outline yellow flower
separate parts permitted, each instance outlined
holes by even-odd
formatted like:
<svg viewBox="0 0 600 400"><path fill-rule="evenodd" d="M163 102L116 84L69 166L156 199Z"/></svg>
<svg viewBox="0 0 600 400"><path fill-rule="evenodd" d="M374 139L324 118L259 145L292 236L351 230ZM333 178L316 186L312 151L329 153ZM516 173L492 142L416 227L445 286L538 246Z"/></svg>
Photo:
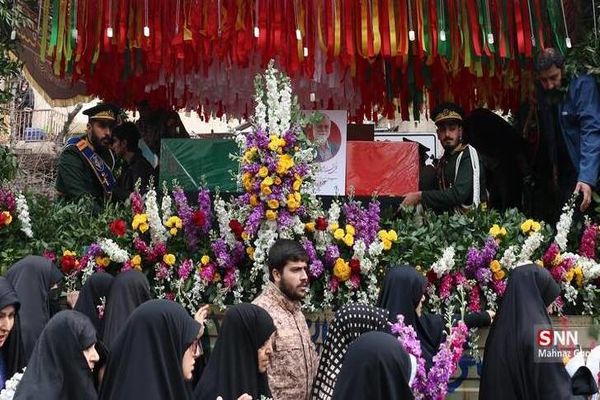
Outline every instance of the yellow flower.
<svg viewBox="0 0 600 400"><path fill-rule="evenodd" d="M172 235L175 235L176 234L176 230L182 228L182 220L177 216L170 216L165 224L168 228L176 228L175 233L172 233Z"/></svg>
<svg viewBox="0 0 600 400"><path fill-rule="evenodd" d="M110 263L110 259L107 257L103 257L99 256L95 258L95 263L100 267L107 268Z"/></svg>
<svg viewBox="0 0 600 400"><path fill-rule="evenodd" d="M210 261L210 257L207 255L203 255L201 258L201 264L203 265L207 265Z"/></svg>
<svg viewBox="0 0 600 400"><path fill-rule="evenodd" d="M505 228L504 227L500 227L498 224L494 224L490 229L489 231L489 235L495 238L501 238L506 236L507 232Z"/></svg>
<svg viewBox="0 0 600 400"><path fill-rule="evenodd" d="M261 166L258 172L258 176L262 178L265 178L269 173L268 168L265 166Z"/></svg>
<svg viewBox="0 0 600 400"><path fill-rule="evenodd" d="M261 189L261 193L266 196L270 195L272 192L271 188L268 186L262 186Z"/></svg>
<svg viewBox="0 0 600 400"><path fill-rule="evenodd" d="M275 151L281 152L281 148L285 146L286 145L286 141L278 136L279 135L271 135L270 137L270 141L268 147L270 150Z"/></svg>
<svg viewBox="0 0 600 400"><path fill-rule="evenodd" d="M498 260L494 260L490 262L490 268L492 271L493 272L497 272L501 270L501 266L499 261Z"/></svg>
<svg viewBox="0 0 600 400"><path fill-rule="evenodd" d="M272 178L268 176L269 177L264 178L261 183L261 186L269 186L273 185L274 182Z"/></svg>
<svg viewBox="0 0 600 400"><path fill-rule="evenodd" d="M340 240L343 238L344 238L345 234L344 230L340 228L339 228L334 231L333 235L335 239Z"/></svg>
<svg viewBox="0 0 600 400"><path fill-rule="evenodd" d="M139 225L139 229L141 233L145 233L149 228L149 224L147 223L143 223Z"/></svg>
<svg viewBox="0 0 600 400"><path fill-rule="evenodd" d="M521 231L525 234L529 233L531 231L533 222L535 222L531 219L528 219L522 223L520 229L521 227Z"/></svg>
<svg viewBox="0 0 600 400"><path fill-rule="evenodd" d="M392 242L389 240L385 238L383 239L382 240L383 249L385 250L390 250L392 245Z"/></svg>
<svg viewBox="0 0 600 400"><path fill-rule="evenodd" d="M331 225L330 223L328 227L331 232L335 232L339 227L339 224L337 223L332 223Z"/></svg>
<svg viewBox="0 0 600 400"><path fill-rule="evenodd" d="M349 247L353 247L352 246L354 243L354 236L348 233L344 236L343 240L345 244Z"/></svg>
<svg viewBox="0 0 600 400"><path fill-rule="evenodd" d="M279 208L279 201L275 199L270 199L272 200L268 200L267 204L269 208L276 210L275 209Z"/></svg>
<svg viewBox="0 0 600 400"><path fill-rule="evenodd" d="M380 230L378 233L378 237L383 240L383 239L387 238L387 231L385 230Z"/></svg>
<svg viewBox="0 0 600 400"><path fill-rule="evenodd" d="M254 256L255 250L253 247L250 246L246 248L246 252L251 260L254 260Z"/></svg>
<svg viewBox="0 0 600 400"><path fill-rule="evenodd" d="M495 272L494 273L494 277L496 280L500 280L504 279L505 275L505 271L501 269L499 271Z"/></svg>
<svg viewBox="0 0 600 400"><path fill-rule="evenodd" d="M351 275L351 269L348 263L341 258L337 258L334 265L333 271L335 276L341 281L345 281L349 279Z"/></svg>
<svg viewBox="0 0 600 400"><path fill-rule="evenodd" d="M565 277L565 281L570 282L573 280L574 276L574 269L572 268L566 273Z"/></svg>
<svg viewBox="0 0 600 400"><path fill-rule="evenodd" d="M314 232L315 230L315 222L309 222L305 224L305 229L309 232Z"/></svg>
<svg viewBox="0 0 600 400"><path fill-rule="evenodd" d="M260 203L260 202L256 195L251 195L250 198L250 205L255 207L259 205Z"/></svg>
<svg viewBox="0 0 600 400"><path fill-rule="evenodd" d="M241 234L241 238L245 241L249 240L250 236L248 232L243 231Z"/></svg>
<svg viewBox="0 0 600 400"><path fill-rule="evenodd" d="M136 254L136 255L133 256L131 260L131 263L133 267L136 267L141 265L141 256Z"/></svg>
<svg viewBox="0 0 600 400"><path fill-rule="evenodd" d="M288 170L294 166L294 164L292 156L288 154L284 154L279 158L276 169L276 172L281 175L285 174Z"/></svg>
<svg viewBox="0 0 600 400"><path fill-rule="evenodd" d="M398 240L397 232L396 234L395 230L389 230L388 233L388 239L393 242L394 242Z"/></svg>
<svg viewBox="0 0 600 400"><path fill-rule="evenodd" d="M178 230L176 229L178 228L171 228L169 231L172 236L175 236L176 235Z"/></svg>
<svg viewBox="0 0 600 400"><path fill-rule="evenodd" d="M290 212L294 212L300 205L291 195L288 195L287 204L287 206Z"/></svg>
<svg viewBox="0 0 600 400"><path fill-rule="evenodd" d="M576 281L577 286L581 288L583 285L583 280L584 278L582 268L579 266L578 266L574 268L575 281Z"/></svg>
<svg viewBox="0 0 600 400"><path fill-rule="evenodd" d="M541 224L539 222L535 221L533 221L531 227L532 231L537 232L541 229Z"/></svg>
<svg viewBox="0 0 600 400"><path fill-rule="evenodd" d="M294 199L299 203L301 202L301 196L300 192L294 192L293 195Z"/></svg>
<svg viewBox="0 0 600 400"><path fill-rule="evenodd" d="M276 176L274 180L274 185L281 185L282 183L282 181L280 177L278 176Z"/></svg>
<svg viewBox="0 0 600 400"><path fill-rule="evenodd" d="M163 255L163 262L169 266L173 266L175 264L176 260L176 259L175 255L168 253L170 254L167 254Z"/></svg>
<svg viewBox="0 0 600 400"><path fill-rule="evenodd" d="M267 210L265 214L266 218L269 220L276 220L277 216L277 211L269 210Z"/></svg>
<svg viewBox="0 0 600 400"><path fill-rule="evenodd" d="M71 256L76 257L76 252L68 250L64 250L63 252L63 256Z"/></svg>
<svg viewBox="0 0 600 400"><path fill-rule="evenodd" d="M246 163L250 163L254 157L254 156L256 153L256 147L252 147L245 152L243 156L243 161Z"/></svg>
<svg viewBox="0 0 600 400"><path fill-rule="evenodd" d="M302 180L300 179L296 179L293 184L293 190L298 191L300 190L302 184Z"/></svg>
<svg viewBox="0 0 600 400"><path fill-rule="evenodd" d="M2 214L4 218L4 224L7 225L11 224L12 220L12 215L7 211L3 211Z"/></svg>
<svg viewBox="0 0 600 400"><path fill-rule="evenodd" d="M346 224L345 228L345 232L346 230L347 234L349 234L353 236L355 235L355 230L353 226L349 224Z"/></svg>
<svg viewBox="0 0 600 400"><path fill-rule="evenodd" d="M141 214L136 214L133 219L132 224L132 226L133 230L137 230L140 226L140 225L147 224L148 220L147 214L143 213Z"/></svg>

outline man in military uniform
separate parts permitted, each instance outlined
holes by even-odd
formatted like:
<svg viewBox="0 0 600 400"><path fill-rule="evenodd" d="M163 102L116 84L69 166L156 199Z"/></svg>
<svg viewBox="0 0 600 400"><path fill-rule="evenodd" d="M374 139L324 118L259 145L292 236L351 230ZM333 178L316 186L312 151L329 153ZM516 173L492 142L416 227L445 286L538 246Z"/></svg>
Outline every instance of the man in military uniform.
<svg viewBox="0 0 600 400"><path fill-rule="evenodd" d="M111 133L117 117L118 109L111 104L101 103L91 108L82 112L89 117L86 134L80 137L74 137L69 140L58 160L56 187L59 197L69 201L78 199L86 195L93 197L99 204L110 199L115 183L112 173L115 163L115 159L110 148L112 138Z"/></svg>
<svg viewBox="0 0 600 400"><path fill-rule="evenodd" d="M405 206L421 204L426 208L441 212L474 207L484 204L487 199L484 174L477 151L470 145L462 143L464 111L459 106L453 103L443 103L436 107L432 113L433 119L437 127L437 135L444 148L444 155L439 161L436 168L437 182L437 189L407 193L401 205Z"/></svg>

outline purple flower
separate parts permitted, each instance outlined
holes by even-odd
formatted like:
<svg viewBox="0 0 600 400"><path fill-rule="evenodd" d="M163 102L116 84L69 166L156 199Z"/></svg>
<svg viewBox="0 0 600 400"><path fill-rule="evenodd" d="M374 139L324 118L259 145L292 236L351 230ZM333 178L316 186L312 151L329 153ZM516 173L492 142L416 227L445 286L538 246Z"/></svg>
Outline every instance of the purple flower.
<svg viewBox="0 0 600 400"><path fill-rule="evenodd" d="M248 234L252 236L256 234L264 217L265 212L263 204L260 204L252 210L246 221L245 230Z"/></svg>
<svg viewBox="0 0 600 400"><path fill-rule="evenodd" d="M478 249L474 248L475 247L470 247L467 252L467 258L465 268L465 272L467 276L472 277L474 276L477 270L481 268L482 264L482 259L481 254Z"/></svg>
<svg viewBox="0 0 600 400"><path fill-rule="evenodd" d="M223 277L224 286L228 289L232 289L235 285L236 284L235 271L233 270L228 270L225 274L224 279Z"/></svg>
<svg viewBox="0 0 600 400"><path fill-rule="evenodd" d="M277 218L279 226L281 227L288 228L292 226L293 222L292 217L288 211L284 209L281 209L278 214L278 218Z"/></svg>
<svg viewBox="0 0 600 400"><path fill-rule="evenodd" d="M492 275L492 271L488 268L481 268L476 271L475 275L475 279L480 283L484 285L491 281Z"/></svg>
<svg viewBox="0 0 600 400"><path fill-rule="evenodd" d="M309 274L312 279L318 279L322 274L324 269L323 264L320 260L316 259L316 260L311 261L309 265Z"/></svg>
<svg viewBox="0 0 600 400"><path fill-rule="evenodd" d="M379 203L376 199L371 201L367 209L364 209L359 202L355 200L352 200L345 204L344 204L342 208L348 224L352 225L355 229L356 233L355 237L358 239L363 240L368 247L375 239L380 228L380 208Z"/></svg>
<svg viewBox="0 0 600 400"><path fill-rule="evenodd" d="M289 130L284 133L283 138L286 142L286 148L292 148L295 144L297 140L295 132L291 131L293 130Z"/></svg>
<svg viewBox="0 0 600 400"><path fill-rule="evenodd" d="M201 279L207 282L212 282L215 276L215 266L213 263L209 263L202 267L200 271L200 275Z"/></svg>
<svg viewBox="0 0 600 400"><path fill-rule="evenodd" d="M193 221L193 210L188 204L187 198L181 187L175 187L173 191L173 195L176 204L179 217L182 219L186 240L186 244L189 250L193 251L197 250L197 244L198 240L197 233L197 228Z"/></svg>
<svg viewBox="0 0 600 400"><path fill-rule="evenodd" d="M4 207L1 206L4 205L8 211L12 213L14 212L16 207L16 203L14 195L10 190L6 189L0 188L0 209Z"/></svg>
<svg viewBox="0 0 600 400"><path fill-rule="evenodd" d="M179 268L178 273L179 279L183 280L187 280L190 274L193 269L193 264L192 260L188 259L186 259L186 260L182 262Z"/></svg>
<svg viewBox="0 0 600 400"><path fill-rule="evenodd" d="M210 195L210 191L204 187L203 189L199 190L198 195L198 204L199 210L203 212L205 216L205 223L203 227L201 227L202 232L206 234L210 229L212 225L214 215L213 217L212 201Z"/></svg>
<svg viewBox="0 0 600 400"><path fill-rule="evenodd" d="M233 269L235 266L233 262L227 245L225 241L221 238L215 241L211 244L211 248L216 259L217 265L225 269Z"/></svg>
<svg viewBox="0 0 600 400"><path fill-rule="evenodd" d="M497 280L493 281L493 288L495 292L496 292L498 296L503 297L504 294L506 290L506 280L504 279L502 280Z"/></svg>
<svg viewBox="0 0 600 400"><path fill-rule="evenodd" d="M169 275L169 269L167 265L163 263L161 263L157 268L156 273L155 275L157 279L162 280L166 279Z"/></svg>
<svg viewBox="0 0 600 400"><path fill-rule="evenodd" d="M260 168L260 164L258 163L253 163L249 164L246 164L242 166L242 171L245 172L252 173L250 174L256 175L258 172Z"/></svg>
<svg viewBox="0 0 600 400"><path fill-rule="evenodd" d="M340 256L340 254L338 246L334 244L330 244L326 246L325 255L325 264L329 267L331 267Z"/></svg>

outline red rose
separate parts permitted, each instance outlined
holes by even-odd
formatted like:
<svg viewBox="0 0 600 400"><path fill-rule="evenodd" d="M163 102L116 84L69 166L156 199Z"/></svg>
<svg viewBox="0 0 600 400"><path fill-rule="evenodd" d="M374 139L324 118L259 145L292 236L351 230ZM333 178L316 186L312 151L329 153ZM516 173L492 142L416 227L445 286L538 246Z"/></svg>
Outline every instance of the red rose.
<svg viewBox="0 0 600 400"><path fill-rule="evenodd" d="M117 219L112 222L111 222L109 226L110 230L115 236L119 237L124 236L127 230L127 225L125 221L121 219Z"/></svg>
<svg viewBox="0 0 600 400"><path fill-rule="evenodd" d="M427 272L426 276L429 283L434 284L438 279L437 274L432 270L431 270Z"/></svg>
<svg viewBox="0 0 600 400"><path fill-rule="evenodd" d="M244 229L242 224L241 224L237 219L230 220L229 225L230 228L235 235L238 240L240 239Z"/></svg>
<svg viewBox="0 0 600 400"><path fill-rule="evenodd" d="M360 264L359 260L355 259L351 259L349 263L349 265L351 269L352 274L360 274L361 270L360 268Z"/></svg>
<svg viewBox="0 0 600 400"><path fill-rule="evenodd" d="M75 270L77 269L78 265L77 259L73 256L68 255L70 256L62 256L60 262L61 268L64 274L69 274Z"/></svg>
<svg viewBox="0 0 600 400"><path fill-rule="evenodd" d="M315 221L315 227L317 230L324 231L327 229L328 223L327 219L323 217L318 217Z"/></svg>
<svg viewBox="0 0 600 400"><path fill-rule="evenodd" d="M206 222L206 217L204 212L200 210L196 210L193 214L192 216L192 220L195 226L199 227L200 228L204 227L204 226Z"/></svg>

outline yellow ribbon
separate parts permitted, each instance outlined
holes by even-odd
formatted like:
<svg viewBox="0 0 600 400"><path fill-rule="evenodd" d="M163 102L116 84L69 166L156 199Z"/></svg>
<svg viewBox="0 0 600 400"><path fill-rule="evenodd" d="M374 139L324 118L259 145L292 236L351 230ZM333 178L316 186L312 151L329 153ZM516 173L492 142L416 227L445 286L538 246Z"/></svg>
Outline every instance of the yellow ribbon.
<svg viewBox="0 0 600 400"><path fill-rule="evenodd" d="M390 46L390 55L393 57L397 55L396 32L394 4L395 2L392 0L388 0L388 14L389 24Z"/></svg>
<svg viewBox="0 0 600 400"><path fill-rule="evenodd" d="M57 45L55 51L56 52L55 59L53 66L54 74L56 75L60 75L61 62L63 57L64 36L65 22L66 17L67 19L68 9L66 4L66 0L60 0L59 11L59 17L57 39Z"/></svg>
<svg viewBox="0 0 600 400"><path fill-rule="evenodd" d="M374 52L373 56L379 55L381 48L381 35L379 27L379 13L378 9L379 5L379 0L372 0L373 13L372 17L373 25L373 44Z"/></svg>
<svg viewBox="0 0 600 400"><path fill-rule="evenodd" d="M334 57L338 57L340 53L341 47L341 7L337 0L334 0L334 18L333 23L334 21Z"/></svg>
<svg viewBox="0 0 600 400"><path fill-rule="evenodd" d="M317 24L318 40L322 50L325 54L327 52L327 48L322 29L323 11L323 4L322 2L318 2L317 9Z"/></svg>
<svg viewBox="0 0 600 400"><path fill-rule="evenodd" d="M361 28L360 32L361 38L361 46L358 47L358 53L364 58L368 58L368 0L361 0Z"/></svg>

